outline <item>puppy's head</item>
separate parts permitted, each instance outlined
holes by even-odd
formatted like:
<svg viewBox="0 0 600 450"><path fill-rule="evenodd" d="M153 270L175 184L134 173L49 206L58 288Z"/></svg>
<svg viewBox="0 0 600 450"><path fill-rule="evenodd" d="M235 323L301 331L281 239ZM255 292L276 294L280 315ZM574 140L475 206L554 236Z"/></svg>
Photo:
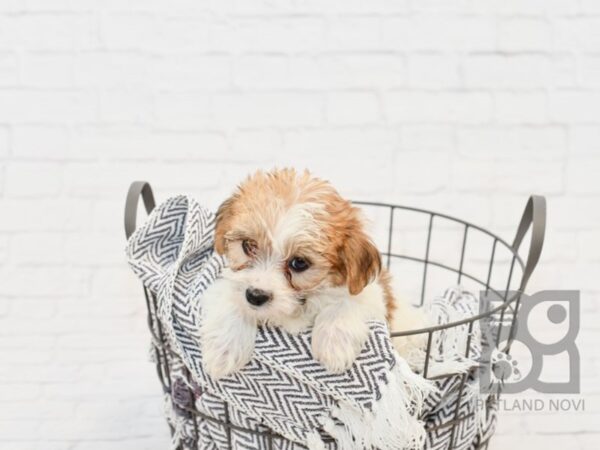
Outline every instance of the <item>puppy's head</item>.
<svg viewBox="0 0 600 450"><path fill-rule="evenodd" d="M381 267L380 254L364 231L360 212L340 196L329 183L311 176L308 172L298 173L292 169L282 169L265 173L260 171L246 179L231 197L222 204L218 211L215 235L215 248L218 253L226 255L231 272L229 276L239 287L239 306L246 313L259 320L280 324L286 320L301 315L303 304L314 294L327 287L347 286L349 294L356 295L377 275Z"/></svg>

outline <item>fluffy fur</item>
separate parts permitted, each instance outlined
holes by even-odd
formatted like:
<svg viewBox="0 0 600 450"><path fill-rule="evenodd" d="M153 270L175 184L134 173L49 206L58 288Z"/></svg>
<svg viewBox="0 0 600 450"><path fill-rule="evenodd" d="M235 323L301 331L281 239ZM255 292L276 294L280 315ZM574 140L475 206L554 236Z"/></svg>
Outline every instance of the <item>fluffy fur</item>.
<svg viewBox="0 0 600 450"><path fill-rule="evenodd" d="M313 326L312 341L313 354L329 371L340 372L349 368L358 355L368 335L367 321L373 319L400 322L401 328L391 325L396 330L418 327L421 319L410 306L397 302L392 293L389 274L382 267L379 252L365 232L360 211L342 198L329 183L312 176L307 172L299 173L292 169L282 169L265 173L260 171L246 179L218 210L215 234L215 250L227 258L228 266L223 275L205 294L203 321L201 330L205 370L214 378L219 378L242 368L250 359L253 351L257 324L269 324L280 327L293 334ZM404 353L412 345L402 341L399 346Z"/></svg>

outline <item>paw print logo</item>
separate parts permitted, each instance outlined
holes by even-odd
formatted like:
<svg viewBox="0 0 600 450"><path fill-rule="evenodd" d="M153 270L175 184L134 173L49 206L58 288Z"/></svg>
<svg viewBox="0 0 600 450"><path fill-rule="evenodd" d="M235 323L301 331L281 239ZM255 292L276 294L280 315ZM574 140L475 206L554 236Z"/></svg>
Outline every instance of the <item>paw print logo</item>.
<svg viewBox="0 0 600 450"><path fill-rule="evenodd" d="M483 344L481 359L482 372L481 387L485 392L501 387L505 393L518 393L530 389L543 393L580 393L580 357L576 342L580 322L579 291L542 291L530 296L521 293L520 307L517 313L514 331L511 325L512 320L497 323L492 320L482 326ZM508 352L510 342L519 346L530 354L526 364L532 363L526 372L520 369L517 361ZM544 365L555 358L567 356L567 361L561 365L563 373L558 374L555 368L550 378L544 371ZM482 299L482 306L492 304L484 295ZM549 378L564 380L562 381L544 381ZM496 349L508 351L504 353ZM546 334L540 334L541 329ZM512 290L509 295L516 293ZM513 331L512 340L510 335Z"/></svg>
<svg viewBox="0 0 600 450"><path fill-rule="evenodd" d="M496 351L492 358L492 365L491 370L494 377L499 383L504 383L508 380L515 382L522 379L522 375L518 367L518 362L510 355L502 352Z"/></svg>

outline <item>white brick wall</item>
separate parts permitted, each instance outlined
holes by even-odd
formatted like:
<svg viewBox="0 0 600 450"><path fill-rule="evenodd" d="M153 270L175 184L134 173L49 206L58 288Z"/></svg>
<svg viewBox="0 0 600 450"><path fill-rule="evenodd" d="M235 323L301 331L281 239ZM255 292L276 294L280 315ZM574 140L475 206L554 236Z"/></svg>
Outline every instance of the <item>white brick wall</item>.
<svg viewBox="0 0 600 450"><path fill-rule="evenodd" d="M599 272L600 268L600 9L596 0L309 0L131 1L5 0L0 5L0 448L7 449L125 450L166 448L168 438L160 407L159 385L147 357L148 338L140 286L123 261L122 203L130 180L150 179L160 197L187 191L213 207L251 170L276 164L306 167L332 180L347 196L412 204L456 214L511 238L528 193L546 194L549 202L549 229L546 248L531 288L582 288L583 325L579 336L586 413L503 413L494 447L596 449L600 438Z"/></svg>

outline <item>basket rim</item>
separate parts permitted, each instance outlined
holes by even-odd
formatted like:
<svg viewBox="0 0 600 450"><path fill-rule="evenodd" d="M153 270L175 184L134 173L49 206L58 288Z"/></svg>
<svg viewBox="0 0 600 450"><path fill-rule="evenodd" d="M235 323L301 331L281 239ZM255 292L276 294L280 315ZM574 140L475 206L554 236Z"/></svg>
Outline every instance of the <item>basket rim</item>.
<svg viewBox="0 0 600 450"><path fill-rule="evenodd" d="M421 208L382 202L366 201L358 200L356 201L352 201L353 204L365 206L369 206L384 207L394 209L400 209L412 211L440 217L446 219L457 222L482 232L488 235L504 245L515 257L524 269L524 263L516 250L506 240L484 228L471 222L447 214Z"/></svg>
<svg viewBox="0 0 600 450"><path fill-rule="evenodd" d="M388 208L392 211L397 209L416 212L426 214L432 217L437 216L463 225L466 227L475 229L489 236L504 246L513 256L514 261L518 263L522 270L524 271L525 265L517 250L504 239L488 230L471 222L456 217L451 215L427 209L404 205L383 202L363 200L353 200L352 203L356 205ZM511 306L510 305L518 300L522 293L518 288L510 298L505 297L505 301L490 310L470 317L444 324L437 325L416 329L395 332L390 330L390 337L394 338L435 332L441 330L472 323L494 314ZM395 254L389 251L380 253L390 258L411 260L417 262L430 264L451 271L458 272L456 269L435 261L431 261L415 257L405 255ZM462 273L462 275L486 287L486 283L466 273ZM493 291L499 298L503 298L499 291L487 285L487 290Z"/></svg>

